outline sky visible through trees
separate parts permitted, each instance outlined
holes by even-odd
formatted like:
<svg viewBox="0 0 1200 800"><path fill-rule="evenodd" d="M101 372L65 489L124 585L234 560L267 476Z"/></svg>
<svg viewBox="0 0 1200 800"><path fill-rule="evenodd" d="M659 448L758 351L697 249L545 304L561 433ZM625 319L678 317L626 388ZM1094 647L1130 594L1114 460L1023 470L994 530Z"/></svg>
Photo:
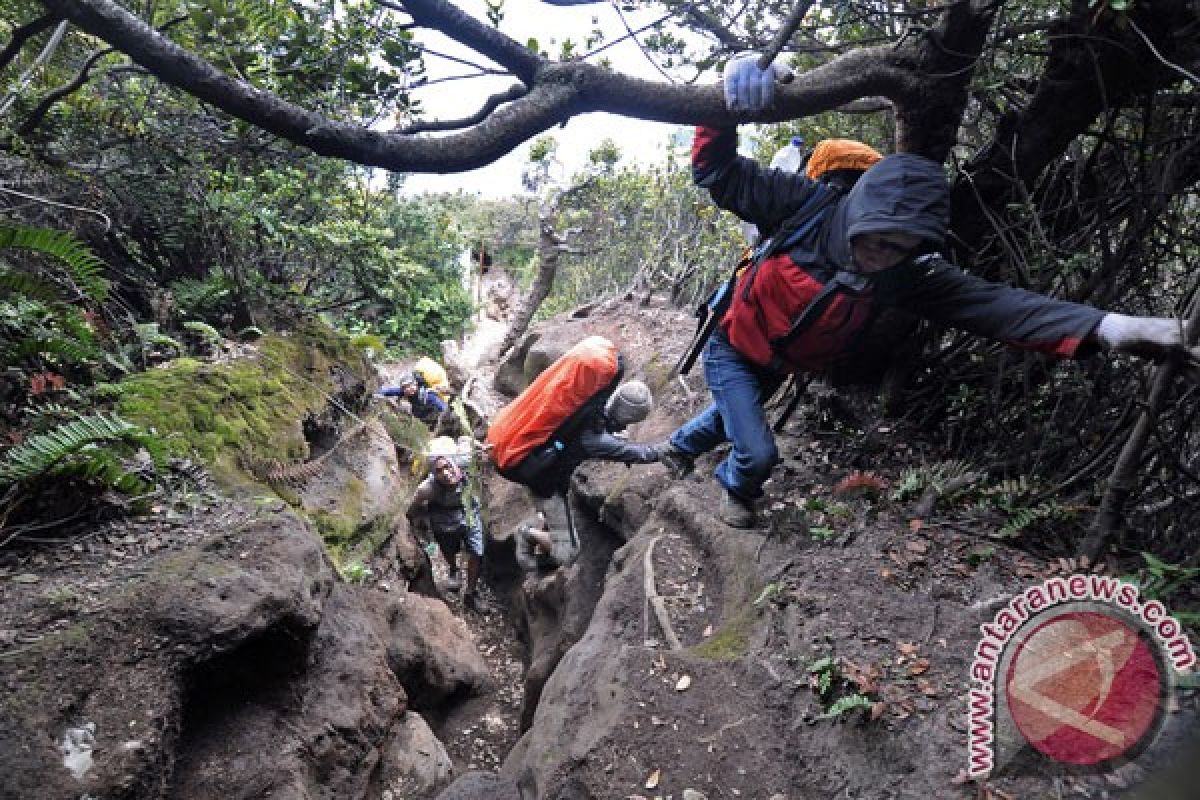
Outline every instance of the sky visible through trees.
<svg viewBox="0 0 1200 800"><path fill-rule="evenodd" d="M648 165L660 162L675 126L607 114L590 114L547 132L558 141L559 178L568 179L586 165L588 153L605 139L612 139L622 151L622 163ZM564 40L571 40L577 49L583 46L589 30L596 26L604 32L606 43L627 35L626 30L612 4L602 2L588 5L557 7L534 0L506 0L500 29L521 43L533 38L552 56L559 52ZM481 169L450 175L412 174L405 180L404 193L456 191L460 189L490 197L508 196L522 191L521 172L528 159L529 147L527 143L505 157ZM511 82L510 78L482 76L437 83L415 92L433 117L451 118L460 116L463 108L480 105L490 93L501 91ZM662 80L662 75L631 39L627 38L587 60L608 57L619 70L650 80ZM479 57L464 46L435 31L421 31L418 38L434 51L479 63ZM432 56L426 58L431 83L438 79L473 72L468 66ZM645 9L621 13L634 31L661 16L661 11ZM482 0L463 0L456 5L479 19L486 19L486 3Z"/></svg>

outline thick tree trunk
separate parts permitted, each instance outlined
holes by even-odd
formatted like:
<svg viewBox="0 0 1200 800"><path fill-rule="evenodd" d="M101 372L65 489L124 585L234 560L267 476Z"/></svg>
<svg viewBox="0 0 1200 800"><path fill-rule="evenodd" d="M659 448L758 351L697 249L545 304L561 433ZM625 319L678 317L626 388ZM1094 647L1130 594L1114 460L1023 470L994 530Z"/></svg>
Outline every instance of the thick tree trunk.
<svg viewBox="0 0 1200 800"><path fill-rule="evenodd" d="M564 243L553 227L554 211L548 206L544 206L539 213L538 270L533 282L514 314L508 331L499 347L500 361L528 329L530 322L540 306L552 289Z"/></svg>

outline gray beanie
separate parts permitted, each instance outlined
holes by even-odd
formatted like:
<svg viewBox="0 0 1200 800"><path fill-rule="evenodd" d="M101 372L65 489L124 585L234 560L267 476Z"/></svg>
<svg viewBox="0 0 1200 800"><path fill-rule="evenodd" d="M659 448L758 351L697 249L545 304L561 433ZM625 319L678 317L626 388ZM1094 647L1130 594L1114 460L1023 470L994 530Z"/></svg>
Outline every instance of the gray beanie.
<svg viewBox="0 0 1200 800"><path fill-rule="evenodd" d="M653 406L653 400L650 390L643 382L634 380L621 384L617 388L606 403L605 412L610 421L620 426L628 426L644 420L649 414Z"/></svg>

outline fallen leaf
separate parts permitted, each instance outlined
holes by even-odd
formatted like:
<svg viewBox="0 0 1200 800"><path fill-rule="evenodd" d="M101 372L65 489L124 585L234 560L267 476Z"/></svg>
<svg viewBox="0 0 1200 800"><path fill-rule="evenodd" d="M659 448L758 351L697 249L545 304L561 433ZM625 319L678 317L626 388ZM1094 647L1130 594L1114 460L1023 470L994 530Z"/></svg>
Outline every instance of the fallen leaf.
<svg viewBox="0 0 1200 800"><path fill-rule="evenodd" d="M923 554L927 552L929 547L928 543L920 540L911 540L906 542L905 548L910 552L918 554Z"/></svg>
<svg viewBox="0 0 1200 800"><path fill-rule="evenodd" d="M657 788L659 784L661 774L661 770L655 769L649 776L644 784L644 788L650 790Z"/></svg>
<svg viewBox="0 0 1200 800"><path fill-rule="evenodd" d="M878 701L872 704L870 714L870 718L872 721L877 720L883 716L887 709L887 703L883 701Z"/></svg>
<svg viewBox="0 0 1200 800"><path fill-rule="evenodd" d="M930 664L929 660L926 658L920 658L909 667L909 673L914 676L922 674L928 671Z"/></svg>
<svg viewBox="0 0 1200 800"><path fill-rule="evenodd" d="M918 518L910 519L909 526L910 530L914 532L918 531L924 526L923 520Z"/></svg>
<svg viewBox="0 0 1200 800"><path fill-rule="evenodd" d="M911 642L901 641L897 643L897 647L902 654L907 656L915 654L919 649L919 645Z"/></svg>
<svg viewBox="0 0 1200 800"><path fill-rule="evenodd" d="M675 690L678 692L686 691L691 685L691 679L689 675L684 675L680 677L675 686ZM651 786L646 788L652 788Z"/></svg>

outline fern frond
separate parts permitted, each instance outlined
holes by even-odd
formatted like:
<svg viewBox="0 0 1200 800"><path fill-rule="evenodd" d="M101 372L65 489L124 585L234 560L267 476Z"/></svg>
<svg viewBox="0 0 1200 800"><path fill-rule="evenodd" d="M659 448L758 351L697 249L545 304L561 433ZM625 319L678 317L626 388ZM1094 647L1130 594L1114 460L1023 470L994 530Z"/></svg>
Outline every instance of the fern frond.
<svg viewBox="0 0 1200 800"><path fill-rule="evenodd" d="M136 425L112 414L94 414L77 418L59 425L50 431L32 436L7 451L0 460L0 486L30 482L50 476L78 475L124 491L124 487L142 486L145 482L121 468L112 451L113 446L131 449L145 448L157 465L162 462L164 448L158 438Z"/></svg>
<svg viewBox="0 0 1200 800"><path fill-rule="evenodd" d="M186 330L199 336L206 341L214 343L219 342L222 338L220 333L210 325L201 321L185 321L182 326Z"/></svg>
<svg viewBox="0 0 1200 800"><path fill-rule="evenodd" d="M821 715L821 718L836 718L846 713L855 709L870 709L874 702L869 698L861 694L852 694L847 696L840 698L829 707L828 711Z"/></svg>
<svg viewBox="0 0 1200 800"><path fill-rule="evenodd" d="M87 392L90 397L99 401L108 401L117 399L130 390L130 385L120 383L104 382L99 382L90 387Z"/></svg>
<svg viewBox="0 0 1200 800"><path fill-rule="evenodd" d="M231 282L221 276L212 276L204 280L182 279L171 284L170 289L181 311L185 313L198 313L214 310L231 295L232 287Z"/></svg>
<svg viewBox="0 0 1200 800"><path fill-rule="evenodd" d="M1048 501L1036 506L1016 509L1011 514L1007 522L1000 530L1000 535L1007 537L1017 536L1023 531L1038 522L1053 519L1065 517L1073 513L1071 508L1060 504L1054 501Z"/></svg>
<svg viewBox="0 0 1200 800"><path fill-rule="evenodd" d="M71 339L64 336L44 336L28 338L18 342L13 350L16 357L21 358L50 355L57 356L68 363L77 364L95 360L101 353L89 343Z"/></svg>
<svg viewBox="0 0 1200 800"><path fill-rule="evenodd" d="M135 326L143 347L156 346L171 349L178 353L184 352L184 348L173 338L160 332L157 323L142 323Z"/></svg>
<svg viewBox="0 0 1200 800"><path fill-rule="evenodd" d="M53 303L62 301L61 292L51 283L39 279L27 273L9 269L2 269L0 273L0 293L11 295L18 295L39 300L45 303Z"/></svg>
<svg viewBox="0 0 1200 800"><path fill-rule="evenodd" d="M0 224L0 248L12 248L28 250L56 257L67 265L76 284L88 297L97 302L103 302L107 297L110 283L103 277L104 263L70 233L46 229Z"/></svg>

